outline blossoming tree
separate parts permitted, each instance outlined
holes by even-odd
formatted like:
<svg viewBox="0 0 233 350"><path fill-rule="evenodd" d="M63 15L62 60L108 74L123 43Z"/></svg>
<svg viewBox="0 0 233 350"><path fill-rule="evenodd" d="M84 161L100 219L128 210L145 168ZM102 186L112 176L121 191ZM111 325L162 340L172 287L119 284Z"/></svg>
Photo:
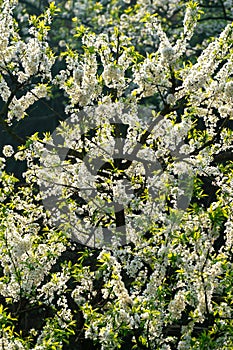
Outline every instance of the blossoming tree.
<svg viewBox="0 0 233 350"><path fill-rule="evenodd" d="M233 43L232 7L230 1L152 1L62 1L58 2L2 0L0 16L0 117L2 137L0 188L0 349L202 349L229 349L233 347L232 300L232 245L233 235L232 198L233 169L232 165ZM32 132L24 126L33 118L41 118L42 111L50 114L40 132ZM21 161L25 169L16 177L9 169L18 167ZM55 115L57 123L48 124Z"/></svg>

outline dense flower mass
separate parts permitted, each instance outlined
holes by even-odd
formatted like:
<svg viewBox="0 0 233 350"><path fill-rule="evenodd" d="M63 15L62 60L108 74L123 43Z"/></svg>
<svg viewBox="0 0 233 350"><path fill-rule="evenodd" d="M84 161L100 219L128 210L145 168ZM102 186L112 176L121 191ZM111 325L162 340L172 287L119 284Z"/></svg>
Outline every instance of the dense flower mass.
<svg viewBox="0 0 233 350"><path fill-rule="evenodd" d="M233 192L233 75L233 24L232 1L120 0L103 0L41 1L1 0L0 6L0 217L0 349L46 350L63 349L131 350L136 349L233 349L232 299L233 279L233 216L232 212Z"/></svg>

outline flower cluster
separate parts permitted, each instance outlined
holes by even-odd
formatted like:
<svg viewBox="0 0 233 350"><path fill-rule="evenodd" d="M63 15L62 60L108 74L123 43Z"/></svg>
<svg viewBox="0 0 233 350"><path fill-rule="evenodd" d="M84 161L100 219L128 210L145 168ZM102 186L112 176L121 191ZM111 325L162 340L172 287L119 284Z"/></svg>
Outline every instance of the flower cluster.
<svg viewBox="0 0 233 350"><path fill-rule="evenodd" d="M47 9L42 8L44 2L2 0L0 4L0 121L3 130L1 143L0 178L0 348L5 349L55 349L97 348L102 350L125 349L229 349L233 347L232 335L233 227L232 221L233 183L232 151L233 143L232 118L233 103L232 52L233 25L220 23L208 37L214 25L201 10L207 2L165 0L109 1L76 0L59 2L59 10L51 0ZM57 122L54 132L40 133L51 126L45 125L37 133L21 129L36 115L40 119L45 110ZM231 13L230 1L214 1L210 7L210 16L216 7L226 23ZM18 179L13 173L22 161L22 171ZM205 20L199 23L201 14Z"/></svg>

